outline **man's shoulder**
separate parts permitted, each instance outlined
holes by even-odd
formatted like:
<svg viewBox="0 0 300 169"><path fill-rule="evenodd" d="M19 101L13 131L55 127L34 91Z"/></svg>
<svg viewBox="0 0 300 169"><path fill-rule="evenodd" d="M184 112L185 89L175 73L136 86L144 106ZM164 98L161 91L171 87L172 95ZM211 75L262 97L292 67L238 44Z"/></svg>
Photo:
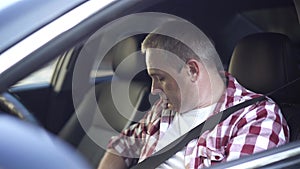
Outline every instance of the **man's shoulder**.
<svg viewBox="0 0 300 169"><path fill-rule="evenodd" d="M227 87L225 97L225 104L224 108L228 108L233 106L255 98L263 96L263 94L260 94L252 91L242 86L232 75L228 74L226 76L228 80L227 83ZM248 106L237 111L232 114L235 116L235 119L240 119L236 117L247 117L247 119L252 118L257 118L257 113L261 112L265 112L268 116L276 116L276 114L280 114L280 109L278 105L270 98L266 96L266 99L263 100Z"/></svg>
<svg viewBox="0 0 300 169"><path fill-rule="evenodd" d="M247 100L262 96L262 94L259 94L252 91L246 88L239 83L231 74L227 73L226 72L227 86L224 94L220 100L223 104L226 104L222 107L227 108L236 105Z"/></svg>

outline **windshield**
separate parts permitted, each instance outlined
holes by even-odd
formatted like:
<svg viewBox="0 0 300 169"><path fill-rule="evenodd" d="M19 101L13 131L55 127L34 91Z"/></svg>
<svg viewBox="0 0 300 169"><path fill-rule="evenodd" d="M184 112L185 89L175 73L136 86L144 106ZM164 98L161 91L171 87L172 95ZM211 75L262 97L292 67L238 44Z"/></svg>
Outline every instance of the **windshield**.
<svg viewBox="0 0 300 169"><path fill-rule="evenodd" d="M23 40L19 43L12 47L7 50L0 55L0 74L24 58L51 40L56 37L77 25L88 17L92 15L114 1L115 0L105 0L101 1L93 0L85 3L77 7L71 11L65 14L31 35ZM9 41L3 41L0 44L0 50L1 50L13 43ZM6 8L4 11L0 11L0 19L6 16ZM3 26L0 27L1 36L2 38L2 34L6 34L8 31L2 30L6 28ZM19 30L20 26L16 28L16 25L10 29L15 28ZM29 18L24 18L25 22ZM31 4L30 2L27 6ZM16 41L13 42L16 43Z"/></svg>

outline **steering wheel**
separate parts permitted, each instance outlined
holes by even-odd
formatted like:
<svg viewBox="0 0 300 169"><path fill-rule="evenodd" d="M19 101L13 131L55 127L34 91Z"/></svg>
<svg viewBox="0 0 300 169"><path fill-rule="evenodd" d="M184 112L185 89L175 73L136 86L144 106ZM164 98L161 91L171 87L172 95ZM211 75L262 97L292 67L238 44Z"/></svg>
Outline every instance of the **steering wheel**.
<svg viewBox="0 0 300 169"><path fill-rule="evenodd" d="M7 92L5 92L0 95L0 109L5 112L17 117L25 121L27 121L31 123L39 125L39 123L37 119L35 117L16 97L11 94Z"/></svg>

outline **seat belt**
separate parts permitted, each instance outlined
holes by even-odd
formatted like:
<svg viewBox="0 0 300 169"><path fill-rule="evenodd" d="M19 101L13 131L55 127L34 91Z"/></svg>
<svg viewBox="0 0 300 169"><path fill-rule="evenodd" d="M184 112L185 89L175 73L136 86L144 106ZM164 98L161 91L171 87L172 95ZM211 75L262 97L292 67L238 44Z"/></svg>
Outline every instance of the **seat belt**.
<svg viewBox="0 0 300 169"><path fill-rule="evenodd" d="M130 168L131 169L153 169L155 168L175 154L179 151L183 149L190 141L197 138L203 134L203 132L208 131L206 130L211 130L218 124L223 121L233 113L241 109L246 107L257 103L266 99L266 96L261 96L243 102L233 106L208 118L206 121L200 124L194 128L184 135L180 137L149 157L144 160L136 165Z"/></svg>

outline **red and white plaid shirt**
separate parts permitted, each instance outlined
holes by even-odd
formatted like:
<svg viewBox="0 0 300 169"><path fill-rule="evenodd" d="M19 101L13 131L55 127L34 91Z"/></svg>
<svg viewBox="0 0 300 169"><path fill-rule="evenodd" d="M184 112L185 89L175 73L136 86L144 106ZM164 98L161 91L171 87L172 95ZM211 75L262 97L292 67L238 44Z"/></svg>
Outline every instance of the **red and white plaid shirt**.
<svg viewBox="0 0 300 169"><path fill-rule="evenodd" d="M214 164L239 158L242 156L255 153L261 151L287 143L289 139L289 130L286 122L278 106L270 99L257 104L246 107L235 112L222 122L217 125L213 130L204 132L200 137L189 142L185 149L184 166L191 169L206 167ZM161 101L158 101L140 122L131 126L125 130L118 136L112 138L107 148L113 148L124 157L126 164L130 166L137 162L137 158L142 160L152 155L156 146L160 133L159 129L161 125L170 125L174 116L174 112L163 110L161 105ZM220 99L213 114L217 113L242 102L260 96L260 95L252 92L242 87L231 75L227 74L228 82L226 91Z"/></svg>

